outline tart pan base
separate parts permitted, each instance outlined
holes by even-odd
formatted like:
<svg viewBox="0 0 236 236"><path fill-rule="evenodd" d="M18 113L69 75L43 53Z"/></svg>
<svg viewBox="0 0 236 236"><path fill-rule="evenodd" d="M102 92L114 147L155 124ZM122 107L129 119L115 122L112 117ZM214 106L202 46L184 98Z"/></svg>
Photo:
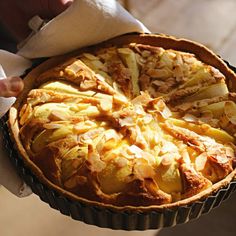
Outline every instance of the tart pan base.
<svg viewBox="0 0 236 236"><path fill-rule="evenodd" d="M58 210L63 214L71 217L75 220L82 221L85 223L98 226L104 228L109 228L119 230L138 230L159 229L165 227L170 227L187 222L191 220L196 219L212 210L214 208L218 206L232 194L236 189L236 180L230 182L228 186L224 187L205 199L186 206L182 206L171 209L165 209L161 211L152 211L148 212L134 211L117 211L94 206L71 200L54 190L50 189L39 181L33 173L25 166L22 158L18 154L10 138L7 123L8 115L5 115L0 121L0 130L3 134L4 142L5 147L9 154L10 159L16 168L19 174L23 179L31 188L33 192L39 196L41 200L49 204L53 208Z"/></svg>

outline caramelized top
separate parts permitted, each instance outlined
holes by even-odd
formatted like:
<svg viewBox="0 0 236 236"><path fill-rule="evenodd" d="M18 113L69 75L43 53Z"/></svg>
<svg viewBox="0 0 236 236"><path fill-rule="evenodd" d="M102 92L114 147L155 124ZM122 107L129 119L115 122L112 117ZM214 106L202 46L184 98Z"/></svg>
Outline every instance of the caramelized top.
<svg viewBox="0 0 236 236"><path fill-rule="evenodd" d="M120 48L114 47L99 49L85 53L45 72L36 80L39 86L29 92L27 99L21 109L19 117L21 140L27 153L48 179L62 188L87 199L120 206L130 205L134 206L159 205L173 202L190 197L208 188L213 184L226 177L233 169L233 162L235 158L236 107L234 94L229 92L226 84L224 75L218 70L198 60L194 54L139 44L130 44Z"/></svg>

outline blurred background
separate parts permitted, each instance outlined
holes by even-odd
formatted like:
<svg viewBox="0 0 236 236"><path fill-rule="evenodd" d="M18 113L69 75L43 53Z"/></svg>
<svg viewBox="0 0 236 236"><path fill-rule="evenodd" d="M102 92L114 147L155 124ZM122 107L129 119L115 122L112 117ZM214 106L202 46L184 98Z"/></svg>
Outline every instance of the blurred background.
<svg viewBox="0 0 236 236"><path fill-rule="evenodd" d="M203 43L232 64L236 66L236 0L169 0L123 0L119 1L136 17L146 25L152 32L159 33L163 33L191 39ZM137 236L141 235L150 236L157 236L157 231L137 232L114 231L107 229L101 229L94 226L89 226L83 223L75 221L50 208L47 204L43 202L34 194L24 199L20 199L14 196L2 187L0 187L0 236L26 236L30 235L39 236L70 236L74 235L101 236L106 236L110 235L117 236L125 235L132 236ZM171 235L180 236L196 235L221 236L236 236L236 192L231 198L209 214L203 216L199 219L189 223L171 228L161 230L158 236L167 236Z"/></svg>
<svg viewBox="0 0 236 236"><path fill-rule="evenodd" d="M234 0L187 0L147 0L149 1L141 0L124 0L126 6L133 15L145 24L150 31L156 33L163 33L180 37L183 37L197 41L209 47L225 59L230 61L232 64L236 65L236 55L235 51L236 37L236 1Z"/></svg>

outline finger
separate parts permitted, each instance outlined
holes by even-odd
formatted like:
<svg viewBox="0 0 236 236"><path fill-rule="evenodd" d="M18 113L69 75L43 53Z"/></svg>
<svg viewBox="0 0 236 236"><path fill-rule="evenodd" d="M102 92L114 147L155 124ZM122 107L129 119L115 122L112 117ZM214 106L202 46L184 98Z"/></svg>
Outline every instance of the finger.
<svg viewBox="0 0 236 236"><path fill-rule="evenodd" d="M50 13L52 17L53 17L60 14L61 13L69 7L73 2L73 0L52 0L50 1L49 2L49 15Z"/></svg>
<svg viewBox="0 0 236 236"><path fill-rule="evenodd" d="M0 81L0 97L16 97L22 90L24 86L23 81L18 77L10 77L12 78L8 78L1 80Z"/></svg>
<svg viewBox="0 0 236 236"><path fill-rule="evenodd" d="M22 6L22 2L21 0L21 5L22 11L23 11L27 14L30 14L31 16L35 15L39 15L41 17L45 19L51 19L56 16L58 15L68 8L73 2L73 0L46 0L36 1L28 0L24 0Z"/></svg>
<svg viewBox="0 0 236 236"><path fill-rule="evenodd" d="M44 19L51 19L61 13L73 3L73 0L39 0L35 1L31 0L24 0L20 1L16 0L2 1L0 0L0 7L1 11L0 18L0 22L4 25L11 35L13 39L19 42L24 39L28 36L31 30L28 26L28 22L33 16L38 15Z"/></svg>

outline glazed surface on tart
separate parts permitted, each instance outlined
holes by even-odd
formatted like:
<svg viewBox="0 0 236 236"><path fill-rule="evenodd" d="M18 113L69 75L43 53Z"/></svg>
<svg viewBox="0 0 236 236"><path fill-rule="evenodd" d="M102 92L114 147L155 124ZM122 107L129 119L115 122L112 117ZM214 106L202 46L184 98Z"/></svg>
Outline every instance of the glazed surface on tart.
<svg viewBox="0 0 236 236"><path fill-rule="evenodd" d="M235 93L229 92L225 75L217 69L199 60L194 54L186 52L138 43L130 43L119 46L113 46L92 49L67 60L63 63L46 71L36 78L37 86L29 91L19 109L18 121L19 125L19 137L26 153L31 161L37 165L47 179L61 188L85 199L120 206L138 206L161 205L176 202L193 196L209 188L229 175L234 170L235 153L236 114Z"/></svg>

